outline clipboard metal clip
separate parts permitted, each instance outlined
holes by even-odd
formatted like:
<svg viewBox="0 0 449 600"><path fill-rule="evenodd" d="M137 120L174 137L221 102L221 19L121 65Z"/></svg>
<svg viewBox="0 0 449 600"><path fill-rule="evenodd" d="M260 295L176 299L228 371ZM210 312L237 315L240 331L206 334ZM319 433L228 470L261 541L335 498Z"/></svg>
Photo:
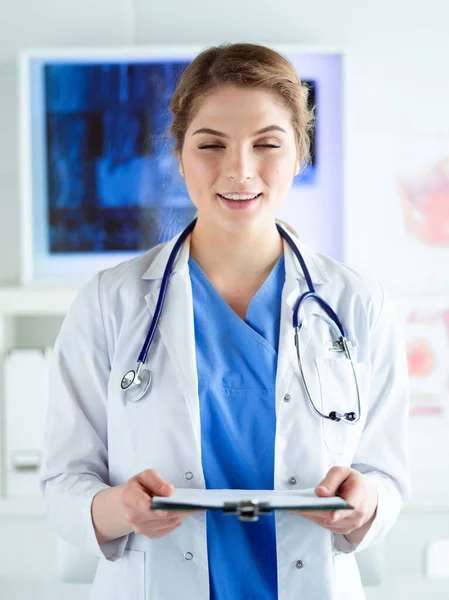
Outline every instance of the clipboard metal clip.
<svg viewBox="0 0 449 600"><path fill-rule="evenodd" d="M271 514L270 504L264 502L260 502L256 500L245 500L239 503L229 502L224 503L223 513L231 515L237 515L240 520L246 522L254 522L259 520L260 514Z"/></svg>

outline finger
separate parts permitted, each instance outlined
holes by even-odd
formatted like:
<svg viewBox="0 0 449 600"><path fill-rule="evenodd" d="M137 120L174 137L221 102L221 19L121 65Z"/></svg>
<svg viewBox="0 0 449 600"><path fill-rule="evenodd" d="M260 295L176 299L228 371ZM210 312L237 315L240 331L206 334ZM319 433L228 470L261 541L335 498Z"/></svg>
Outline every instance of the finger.
<svg viewBox="0 0 449 600"><path fill-rule="evenodd" d="M300 515L302 516L306 519L313 522L318 525L323 526L326 522L326 520L322 518L311 515L310 515L304 514L306 515Z"/></svg>
<svg viewBox="0 0 449 600"><path fill-rule="evenodd" d="M178 523L175 525L170 525L172 526L156 529L151 528L147 530L143 529L143 530L139 532L148 537L152 539L156 539L164 536L174 531L180 527L183 523Z"/></svg>
<svg viewBox="0 0 449 600"><path fill-rule="evenodd" d="M134 524L136 529L146 530L161 529L169 527L174 526L179 523L183 523L183 519L176 517L169 517L162 518L158 517L154 517L143 519L137 519Z"/></svg>
<svg viewBox="0 0 449 600"><path fill-rule="evenodd" d="M304 517L312 516L317 518L319 519L326 520L329 518L332 513L332 511L319 511L310 510L306 511L293 511L297 514Z"/></svg>
<svg viewBox="0 0 449 600"><path fill-rule="evenodd" d="M131 516L139 515L148 511L148 507L150 503L150 497L146 490L136 478L134 478L129 480L127 484L124 487L122 493L122 501L127 514Z"/></svg>
<svg viewBox="0 0 449 600"><path fill-rule="evenodd" d="M151 528L155 530L166 529L166 528L175 527L183 522L182 518L176 517L171 517L173 518L167 517L169 518L154 520L151 525Z"/></svg>
<svg viewBox="0 0 449 600"><path fill-rule="evenodd" d="M354 470L344 484L341 495L349 504L355 508L354 514L362 507L365 502L366 494L366 490L364 476Z"/></svg>
<svg viewBox="0 0 449 600"><path fill-rule="evenodd" d="M182 525L178 525L178 526L152 533L154 534L150 536L147 537L151 537L153 539L157 539L165 536L176 530L177 528L181 526Z"/></svg>
<svg viewBox="0 0 449 600"><path fill-rule="evenodd" d="M197 511L195 511L169 510L171 509L152 509L152 499L150 498L146 508L150 514L150 518L155 518L178 517L185 518Z"/></svg>
<svg viewBox="0 0 449 600"><path fill-rule="evenodd" d="M332 533L346 535L350 533L354 530L354 527L348 526L344 527L340 527L328 526L330 527L325 528Z"/></svg>
<svg viewBox="0 0 449 600"><path fill-rule="evenodd" d="M326 513L330 516L326 517L318 515L313 515L307 512L303 512L300 516L302 516L307 519L318 525L335 533L339 533L348 531L352 531L354 528L353 520L348 516L347 518L340 513L337 512L333 513Z"/></svg>
<svg viewBox="0 0 449 600"><path fill-rule="evenodd" d="M158 509L154 510L149 511L153 513L158 517L175 517L179 518L184 519L189 516L195 514L200 511L196 511L168 510L163 510Z"/></svg>
<svg viewBox="0 0 449 600"><path fill-rule="evenodd" d="M353 514L352 510L348 511L339 510L334 512L329 516L328 521L330 525L338 524L340 526L347 527L348 523L353 521Z"/></svg>
<svg viewBox="0 0 449 600"><path fill-rule="evenodd" d="M151 496L169 496L173 493L174 487L173 485L165 481L155 470L149 469L139 474L137 477L142 486L148 491Z"/></svg>
<svg viewBox="0 0 449 600"><path fill-rule="evenodd" d="M341 515L345 517L351 515L354 509L345 509L341 508L339 509L329 510L325 510L289 511L290 513L305 517L312 516L323 520L327 520L336 515L341 513ZM336 517L335 520L339 520Z"/></svg>
<svg viewBox="0 0 449 600"><path fill-rule="evenodd" d="M132 512L142 513L146 512L151 501L149 495L146 490L137 480L128 482L130 483L124 487L122 498L123 502L126 508Z"/></svg>
<svg viewBox="0 0 449 600"><path fill-rule="evenodd" d="M328 472L324 479L320 483L315 489L315 494L322 497L325 496L330 496L335 494L341 485L349 476L352 471L349 467L332 467Z"/></svg>
<svg viewBox="0 0 449 600"><path fill-rule="evenodd" d="M150 498L146 509L149 509L151 513L159 517L164 517L169 515L173 515L180 516L183 518L202 512L202 513L206 511L203 509L187 510L175 509L177 510L165 509L153 509L151 504L151 500Z"/></svg>
<svg viewBox="0 0 449 600"><path fill-rule="evenodd" d="M173 511L164 509L152 509L152 505L151 504L152 500L150 498L149 503L147 507L147 512L149 516L149 519L155 520L168 518L173 515Z"/></svg>
<svg viewBox="0 0 449 600"><path fill-rule="evenodd" d="M201 511L190 511L192 510L185 511L181 510L177 510L175 511L169 511L171 515L184 519L187 517L197 513Z"/></svg>
<svg viewBox="0 0 449 600"><path fill-rule="evenodd" d="M323 514L323 518L322 520L330 524L339 523L342 521L348 522L348 520L353 519L353 509L347 510L340 509L332 511L327 511Z"/></svg>
<svg viewBox="0 0 449 600"><path fill-rule="evenodd" d="M146 508L146 512L149 514L149 518L152 519L156 519L165 518L170 515L170 511L163 509L153 509L152 506L152 498L149 498Z"/></svg>

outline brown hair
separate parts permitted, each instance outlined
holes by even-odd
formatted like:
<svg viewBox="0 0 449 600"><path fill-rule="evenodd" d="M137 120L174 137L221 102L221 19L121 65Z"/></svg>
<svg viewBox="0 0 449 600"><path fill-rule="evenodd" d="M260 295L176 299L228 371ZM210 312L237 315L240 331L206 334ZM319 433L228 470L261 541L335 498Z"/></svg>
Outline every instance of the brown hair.
<svg viewBox="0 0 449 600"><path fill-rule="evenodd" d="M170 109L173 116L170 133L175 139L175 155L181 154L187 129L199 108L202 100L220 85L228 85L262 89L272 92L291 112L298 155L302 166L308 162L310 150L310 134L314 121L313 110L308 109L308 87L300 81L292 64L284 57L268 47L246 43L233 43L207 48L198 55L183 72L171 100Z"/></svg>

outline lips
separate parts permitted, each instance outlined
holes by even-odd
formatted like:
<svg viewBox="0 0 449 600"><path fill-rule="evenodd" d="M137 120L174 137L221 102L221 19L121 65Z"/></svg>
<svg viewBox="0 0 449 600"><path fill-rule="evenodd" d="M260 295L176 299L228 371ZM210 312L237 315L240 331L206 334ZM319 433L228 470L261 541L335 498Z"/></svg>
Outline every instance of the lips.
<svg viewBox="0 0 449 600"><path fill-rule="evenodd" d="M231 198L227 198L222 194L218 193L217 195L218 195L225 200L232 201L250 201L255 200L262 195L260 194L262 193L255 193L253 194L248 192L244 192L240 193L235 192L233 193L226 194L226 195L233 196L251 196L250 198L238 199Z"/></svg>
<svg viewBox="0 0 449 600"><path fill-rule="evenodd" d="M236 200L232 199L228 199L221 195L217 193L217 196L219 200L227 209L232 210L241 211L252 210L253 207L258 205L261 197L263 193L261 193L256 196L249 199Z"/></svg>

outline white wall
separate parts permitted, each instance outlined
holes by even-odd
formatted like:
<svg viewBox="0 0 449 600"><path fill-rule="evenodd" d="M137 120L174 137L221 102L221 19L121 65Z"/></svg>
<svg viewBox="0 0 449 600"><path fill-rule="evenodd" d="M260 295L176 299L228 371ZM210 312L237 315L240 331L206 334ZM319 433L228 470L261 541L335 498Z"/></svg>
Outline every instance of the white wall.
<svg viewBox="0 0 449 600"><path fill-rule="evenodd" d="M366 197L366 183L382 176L382 143L389 144L393 138L411 135L449 137L449 4L444 0L378 0L374 2L359 0L269 0L213 2L202 0L16 0L0 0L0 285L19 283L19 181L17 119L17 83L16 54L22 48L39 46L147 44L210 44L226 41L243 41L335 46L346 53L346 182L347 232L358 230L346 247L346 255L350 262L357 263L358 246L364 240L364 227L370 228L376 208ZM438 532L438 522L448 535L448 513L405 515L389 538L388 580L383 588L369 591L369 598L420 598L427 594L438 600L447 597L447 582L426 582L422 577L422 551L427 541L425 531ZM14 530L11 524L2 526L0 518L0 556L21 556L23 523ZM0 562L0 594L3 600L37 597L44 592L31 593L10 583L1 589L6 577ZM41 579L54 578L54 548L49 541L44 547L48 561L42 560ZM36 571L31 554L26 554L23 570L33 580ZM39 549L38 525L30 529L28 544ZM46 599L62 597L54 585L45 592ZM39 332L31 331L30 338L39 337ZM405 549L409 552L398 562L398 558ZM13 531L20 532L20 539L14 539Z"/></svg>
<svg viewBox="0 0 449 600"><path fill-rule="evenodd" d="M341 48L346 54L346 181L347 231L360 231L346 247L346 257L357 262L357 248L364 238L364 231L358 224L363 221L370 228L370 216L376 209L372 202L365 204L366 182L381 176L382 157L379 151L379 140L385 139L385 146L396 136L411 135L449 137L449 120L446 115L449 104L449 45L447 33L449 6L444 0L429 0L425 3L414 0L378 0L375 4L352 0L316 0L312 2L293 0L246 2L229 0L225 3L213 3L203 0L187 3L180 0L118 0L12 1L0 0L0 256L9 256L0 262L0 284L19 282L18 236L19 232L18 196L19 188L17 125L17 74L15 62L17 52L24 47L73 45L160 44L210 44L223 41L239 41L314 44Z"/></svg>

